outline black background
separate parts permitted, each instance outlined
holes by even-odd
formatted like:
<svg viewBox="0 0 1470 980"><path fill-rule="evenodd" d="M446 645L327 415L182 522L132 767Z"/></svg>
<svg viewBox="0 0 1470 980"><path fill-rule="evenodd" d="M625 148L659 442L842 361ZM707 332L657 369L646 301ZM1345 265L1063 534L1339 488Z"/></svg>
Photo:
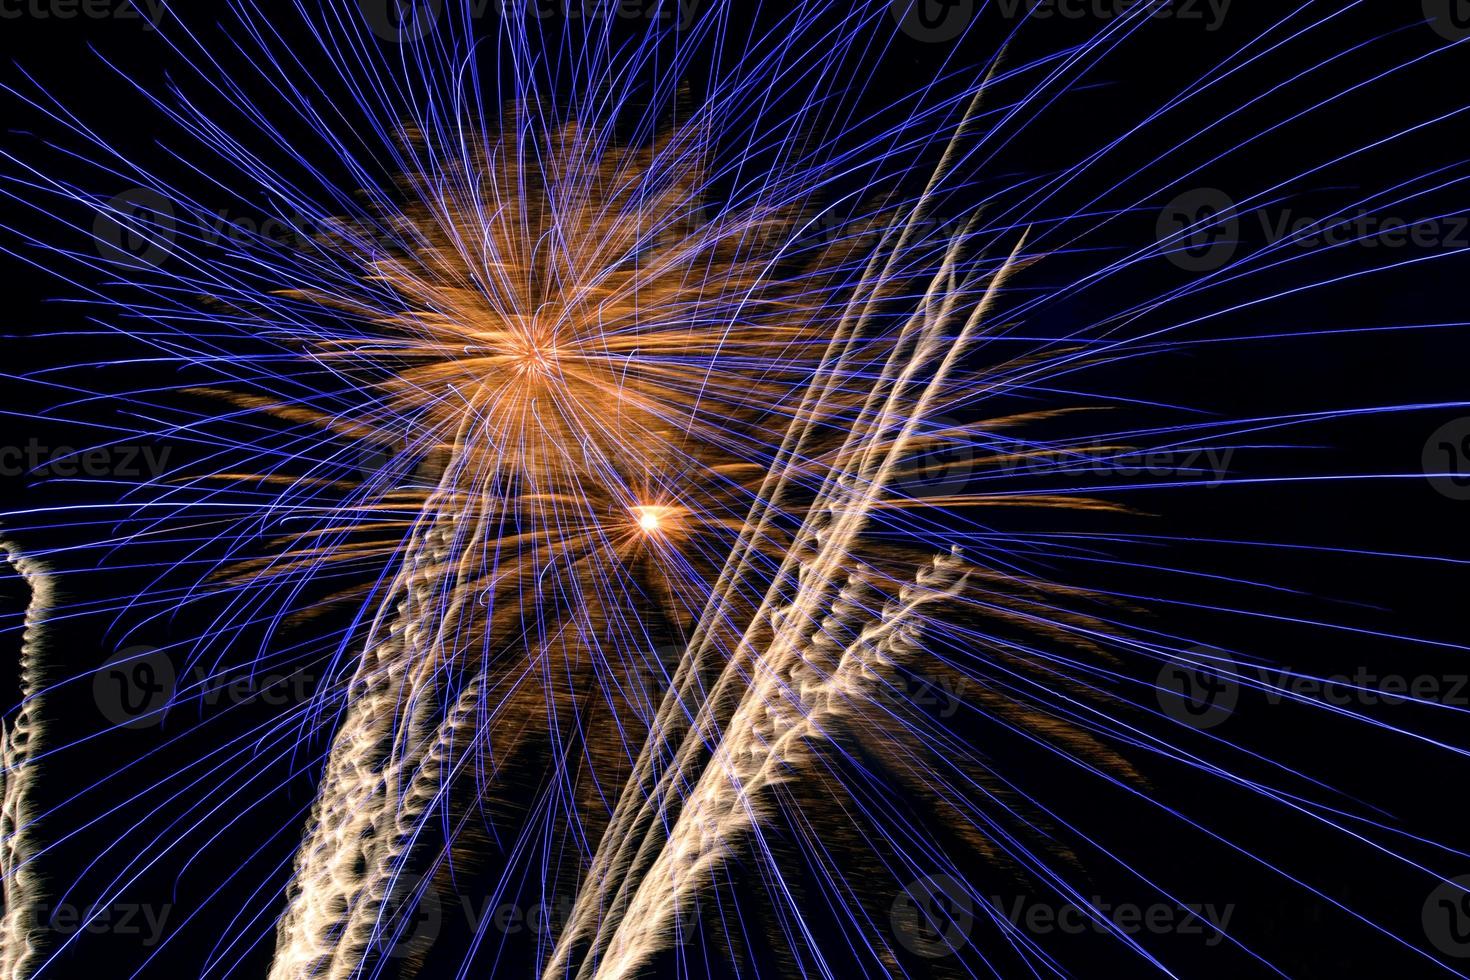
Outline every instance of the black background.
<svg viewBox="0 0 1470 980"><path fill-rule="evenodd" d="M1428 250L1395 252L1434 259L1207 321L1190 338L1296 331L1299 339L1193 345L1087 375L1083 390L1246 418L1296 411L1449 402L1466 397L1464 329L1328 335L1325 330L1463 320L1467 262ZM1251 618L1145 601L1151 625L1305 672L1450 677L1469 672L1459 651L1286 623L1298 617L1451 643L1462 641L1467 576L1459 565L1209 545L1198 540L1162 548L1117 542L1118 557L1212 573L1214 581L1115 565L1059 563L1057 575L1076 585L1264 612ZM1218 187L1239 198L1409 124L1465 105L1465 57L1426 24L1415 2L1360 4L1277 57L1264 60L1140 141L1122 160L1155 152L1316 60L1393 32L1243 114L1203 148L1169 158L1181 170L1307 106L1413 57L1430 57L1209 167L1175 188ZM1291 977L1452 976L1303 890L1169 820L1128 794L1036 769L1025 749L998 741L985 751L1026 762L1028 784L1091 835L1186 901L1232 905L1239 937ZM992 519L994 525L1299 543L1462 558L1466 506L1422 478L1102 491L1138 509L1126 519L1026 514ZM170 928L199 913L164 949L140 948L139 937L114 931L89 937L42 976L129 976L154 954L139 976L195 976L240 907L268 916L283 877L269 870L290 855L311 790L304 758L279 765L284 788L203 847L194 842L128 887L134 901L171 909ZM1313 710L1263 704L1249 694L1218 735L1279 760L1382 810L1385 823L1452 847L1464 846L1464 759L1418 741ZM1431 950L1419 918L1434 879L1219 782L1152 760L1148 795L1184 811L1420 947ZM1045 115L1003 162L1009 173L1069 163L1130 123L1276 17L1275 5L1237 0L1215 31L1184 18L1155 22ZM155 90L172 69L155 36L137 19L26 16L0 20L7 82L27 73L129 155L158 158L169 133L103 63L107 58ZM4 445L86 446L77 417L114 418L114 404L42 414L65 396L20 376L54 366L121 356L121 345L36 336L77 328L88 308L55 302L79 291L14 259L4 259ZM1264 436L1279 448L1238 451L1232 463L1238 477L1419 473L1426 440L1463 411L1443 408L1359 417ZM1293 209L1308 215L1470 156L1470 120L1458 118L1288 186ZM58 698L58 730L81 734L97 727L88 674L133 642L164 646L197 632L200 613L187 611L137 637L99 617L58 624L53 642L83 682ZM992 52L1003 18L993 9L963 41L932 43L902 35L864 62L865 99L875 104L932 76L942 63L957 71ZM68 881L117 834L101 801L136 792L148 782L128 773L67 808L64 823L81 831L48 859L54 881ZM51 762L48 793L65 795L163 742L167 729L93 740ZM1056 334L1189 276L1163 260L1108 293L1047 306L1035 332ZM1238 951L1171 934L1144 938L1181 977L1271 975ZM1075 976L1149 976L1147 965L1094 938L1046 937ZM58 132L31 108L5 100L3 149L63 172L67 164L43 144ZM1376 263L1384 252L1346 250L1263 276L1249 287L1257 294ZM5 509L25 510L108 492L31 476L3 476ZM1462 745L1462 715L1403 707L1364 707L1365 715ZM1015 59L1098 31L1097 18L1053 19L1015 43ZM138 573L110 572L65 577L67 598L79 602L123 591ZM1096 895L1148 905L1149 893L1099 860L1087 865ZM1448 877L1470 872L1470 858L1381 834L1379 838ZM1168 194L1107 230L1108 242L1147 243ZM19 233L65 236L26 207L7 201L6 223ZM1453 187L1402 214L1463 211L1466 191ZM172 368L128 367L123 387L173 385ZM58 376L82 388L115 389L118 373L80 369ZM234 976L263 976L269 941L245 958ZM1123 173L1116 157L1079 183L1096 190ZM1060 259L1040 276L1059 284L1086 260ZM56 559L65 569L89 567L103 556L84 551ZM1267 581L1291 591L1257 592L1227 583L1228 577ZM84 538L60 532L21 538L31 548ZM1113 416L1104 428L1159 417L1142 409ZM1177 744L1208 752L1204 737L1176 731ZM165 749L144 764L161 772L174 757ZM1213 295L1192 308L1208 312L1231 304ZM903 964L914 976L939 967L918 959ZM259 721L270 709L248 704L240 714ZM16 233L5 247L35 257ZM1149 680L1157 663L1125 668Z"/></svg>

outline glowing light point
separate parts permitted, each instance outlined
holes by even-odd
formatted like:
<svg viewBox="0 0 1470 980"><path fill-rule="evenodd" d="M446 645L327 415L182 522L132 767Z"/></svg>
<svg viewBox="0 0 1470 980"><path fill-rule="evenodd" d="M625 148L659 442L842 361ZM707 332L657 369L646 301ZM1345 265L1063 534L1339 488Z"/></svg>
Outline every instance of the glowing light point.
<svg viewBox="0 0 1470 980"><path fill-rule="evenodd" d="M636 507L634 511L639 526L645 533L652 534L656 533L661 529L662 521L658 508L652 507Z"/></svg>

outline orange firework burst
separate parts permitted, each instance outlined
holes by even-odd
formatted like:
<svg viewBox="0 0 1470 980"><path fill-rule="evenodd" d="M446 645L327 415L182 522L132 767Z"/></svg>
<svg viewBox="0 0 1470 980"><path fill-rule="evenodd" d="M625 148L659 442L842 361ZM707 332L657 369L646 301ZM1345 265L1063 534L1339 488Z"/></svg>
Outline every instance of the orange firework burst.
<svg viewBox="0 0 1470 980"><path fill-rule="evenodd" d="M298 287L276 295L346 325L308 341L303 352L369 399L351 415L214 390L241 407L312 425L360 444L400 447L316 527L280 540L278 554L233 565L224 575L254 584L321 566L397 564L392 584L381 594L335 757L379 760L328 773L281 928L278 977L360 961L386 899L374 876L397 875L405 853L365 844L333 851L321 841L392 832L374 826L374 812L409 819L393 798L424 793L406 774L451 779L443 746L478 762L477 798L498 797L501 815L519 822L531 813L498 792L520 760L552 757L569 776L567 818L579 838L595 844L653 726L670 731L658 691L670 682L699 689L780 631L762 594L794 552L820 567L815 539L802 543L802 529L881 509L982 504L1097 506L1067 496L910 498L886 489L903 460L1056 412L1035 412L972 426L912 424L986 388L915 383L990 312L997 285L1021 263L998 265L977 294L950 269L927 284L896 258L908 241L874 217L849 234L803 247L798 206L706 207L708 177L699 129L674 129L644 148L595 143L573 125L531 143L516 126L457 163L402 181L406 203L379 216L390 246L372 228L342 226L319 244L368 272L340 290ZM825 571L833 596L850 577L871 610L908 593L926 552L857 535L840 563ZM972 567L946 588L981 590L988 614L1067 638L1039 583ZM1099 756L1101 748L1020 706L994 706ZM824 600L786 628L848 630L828 617ZM918 311L887 317L917 287L928 292ZM704 655L683 664L682 652L696 627ZM584 869L574 862L554 876L569 890ZM370 598L380 586L358 585L334 598ZM809 663L834 671L839 661L812 648ZM1018 360L992 367L997 379L1031 364Z"/></svg>

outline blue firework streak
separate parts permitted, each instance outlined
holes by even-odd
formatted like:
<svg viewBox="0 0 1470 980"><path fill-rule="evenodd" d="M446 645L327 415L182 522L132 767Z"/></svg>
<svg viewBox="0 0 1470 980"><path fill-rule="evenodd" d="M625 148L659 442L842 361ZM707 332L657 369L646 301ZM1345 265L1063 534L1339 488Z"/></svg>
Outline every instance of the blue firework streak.
<svg viewBox="0 0 1470 980"><path fill-rule="evenodd" d="M578 8L551 16L515 3L497 11L449 3L293 6L289 19L241 2L216 27L170 15L156 33L176 74L160 88L117 74L159 118L159 143L145 164L30 77L7 89L61 136L5 152L4 189L45 231L12 228L7 250L91 304L68 363L16 376L59 419L105 446L183 446L187 462L10 514L6 521L66 587L48 622L100 624L120 640L104 675L164 693L96 734L57 731L11 766L55 774L141 723L164 733L113 771L72 783L24 821L30 853L7 855L6 880L81 847L81 870L53 880L54 907L83 907L89 925L147 876L182 876L204 857L225 870L128 971L142 977L193 943L200 976L467 976L493 967L578 977L716 973L1066 975L1066 957L995 897L1007 890L1068 911L1144 969L1172 975L1171 951L1119 923L1089 890L1108 879L1178 915L1197 900L1135 840L1096 829L1081 797L1154 812L1165 833L1260 867L1416 965L1459 976L1444 941L1331 892L1295 847L1403 868L1408 896L1464 897L1452 874L1464 852L1341 792L1297 752L1222 722L1253 696L1458 760L1460 704L1411 690L1407 714L1368 710L1377 684L1258 662L1237 639L1251 628L1396 644L1423 658L1465 648L1318 606L1258 570L1277 556L1459 566L1456 558L1143 528L1138 512L1207 486L1287 494L1297 487L1425 478L1408 472L1230 470L1230 460L1301 456L1301 430L1464 407L1456 402L1354 403L1217 415L1091 382L1196 352L1452 330L1462 323L1303 324L1301 302L1458 258L1466 244L1410 253L1361 247L1400 232L1364 215L1409 214L1420 229L1461 216L1466 165L1402 166L1253 244L1256 216L1294 214L1302 186L1326 186L1360 162L1462 121L1467 108L1413 115L1318 146L1307 163L1230 193L1201 186L1220 168L1460 50L1410 18L1387 34L1352 26L1362 5L1296 4L1199 64L1186 87L1118 111L1118 125L1050 170L1013 162L1118 60L1145 54L1168 4L1138 4L1067 34L998 9L958 20L888 2ZM905 92L874 92L862 68L905 39L949 28L985 53L978 63L945 46ZM486 913L448 924L463 895L547 912L526 940ZM33 976L63 975L89 933L34 934ZM1246 803L1298 835L1267 844L1222 825L1218 809ZM1222 917L1209 922L1210 943L1269 974L1283 968ZM244 848L227 842L305 782L314 799ZM98 684L94 669L59 663L46 703ZM1231 548L1268 556L1243 573L1210 557ZM115 596L90 585L93 567L131 578ZM172 624L180 636L161 649L129 645ZM309 675L309 697L275 697Z"/></svg>

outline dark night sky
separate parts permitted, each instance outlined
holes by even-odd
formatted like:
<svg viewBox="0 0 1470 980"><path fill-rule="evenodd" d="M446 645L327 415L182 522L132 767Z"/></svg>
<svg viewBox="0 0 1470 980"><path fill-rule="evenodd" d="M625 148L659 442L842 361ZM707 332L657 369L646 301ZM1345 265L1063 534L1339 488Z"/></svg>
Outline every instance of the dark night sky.
<svg viewBox="0 0 1470 980"><path fill-rule="evenodd" d="M1060 569L1070 584L1258 610L1261 617L1228 616L1171 604L1150 607L1156 628L1213 637L1218 644L1305 672L1449 678L1470 672L1462 656L1346 631L1309 630L1286 620L1304 618L1452 642L1462 639L1467 575L1458 567L1223 547L1197 542L1163 549L1119 543L1116 553L1132 561L1191 567L1222 579L1189 578L1110 565L1066 564ZM1089 373L1078 386L1097 401L1115 395L1239 418L1323 409L1442 402L1464 397L1467 346L1461 329L1197 345ZM1329 906L1095 784L1038 772L1033 786L1111 847L1190 901L1234 906L1233 926L1258 950L1297 977L1443 976ZM1452 499L1422 478L1107 492L1137 510L1129 516L1000 515L994 523L1160 535L1285 541L1463 558L1467 500ZM1220 735L1310 771L1422 837L1464 844L1464 761L1364 727L1261 701L1248 693ZM996 165L1009 173L1047 170L1079 156L1260 30L1276 4L1235 0L1221 21L1163 20L1093 74L1091 86L1064 99ZM1418 4L1380 1L1351 11L1287 57L1266 58L1079 184L1095 191L1217 116L1317 60L1391 30L1397 35L1336 62L1221 129L1218 141L1164 165L1190 168L1296 110L1447 41L1416 21ZM156 87L169 65L144 21L114 17L36 17L32 7L0 0L4 79L15 81L22 67L131 155L152 160L168 135L102 62L109 59ZM1193 804L1218 833L1293 864L1327 892L1417 942L1426 880L1345 845L1246 796L1152 759L1143 765L1155 798ZM1449 54L1401 72L1175 185L1220 188L1238 198L1404 125L1466 105L1464 55ZM88 437L60 419L27 418L63 397L15 376L46 367L121 353L121 345L32 337L78 327L87 313L71 287L0 255L5 302L3 341L3 448L82 446ZM1209 320L1192 330L1193 338L1394 324L1450 323L1464 318L1465 260L1428 261ZM1418 473L1426 440L1461 413L1444 409L1367 416L1246 438L1231 462L1238 477ZM285 860L294 846L311 785L299 776L189 864L147 876L135 888L145 906L169 909L175 923L201 906L225 867ZM1374 189L1465 160L1470 118L1460 118L1286 187L1288 198L1266 217L1323 214ZM869 64L873 101L928 78L942 53L956 70L990 52L996 32L982 29L960 48L903 37ZM226 890L144 976L194 976L234 910L247 900ZM1166 935L1158 946L1185 977L1269 975L1237 952ZM139 961L140 937L115 929L94 938L58 976L128 976ZM149 730L103 741L50 772L54 792L83 765L100 772L162 745L167 733ZM5 100L0 148L26 159L58 160L41 144L56 131L25 106ZM57 644L84 672L108 661L125 642L93 620L59 626ZM1092 936L1059 945L1078 977L1142 976L1142 968ZM3 508L29 508L106 491L51 484L7 469L0 476ZM1037 331L1059 332L1116 308L1127 296L1094 294L1047 308ZM1255 281L1289 286L1382 258L1354 249L1347 258L1311 257ZM1014 49L1017 60L1097 29L1087 18L1053 20ZM1373 707L1372 716L1453 740L1465 727L1440 713ZM104 819L54 856L58 878L112 839ZM1169 195L1110 229L1107 244L1146 243ZM1168 289L1190 274L1161 261L1123 286L1135 297ZM59 704L62 730L86 732L97 724L90 688ZM1453 187L1389 217L1464 210L1466 190ZM1147 904L1136 883L1097 867L1096 893ZM67 589L78 602L128 581L124 574L77 577ZM35 234L56 234L33 213L4 201L4 223ZM1179 416L1139 407L1110 413L1110 428ZM171 373L139 365L125 379L131 387L174 384ZM133 641L169 643L197 628L186 611L162 634ZM59 376L83 387L116 384L117 374L81 371ZM1086 260L1062 258L1040 276L1064 283ZM1251 592L1220 580L1264 578L1291 591ZM1454 861L1404 841L1403 850L1455 874ZM1265 227L1253 215L1244 224L1242 248L1259 248ZM1031 766L1026 748L999 742L985 750ZM1231 305L1212 297L1172 312L1177 317ZM1432 258L1439 244L1405 247L1393 256ZM111 419L118 406L102 403L80 411ZM165 747L145 765L166 767L177 753Z"/></svg>

